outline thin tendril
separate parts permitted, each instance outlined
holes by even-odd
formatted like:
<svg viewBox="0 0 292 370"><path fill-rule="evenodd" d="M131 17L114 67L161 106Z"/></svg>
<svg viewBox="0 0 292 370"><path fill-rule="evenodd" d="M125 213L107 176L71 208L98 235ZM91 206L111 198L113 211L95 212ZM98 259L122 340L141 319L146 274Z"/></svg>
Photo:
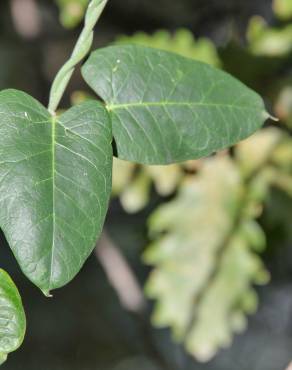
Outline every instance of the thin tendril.
<svg viewBox="0 0 292 370"><path fill-rule="evenodd" d="M69 60L65 63L56 76L51 88L48 109L50 113L54 115L69 82L71 78L76 66L88 53L92 45L94 32L93 30L101 15L103 10L106 5L108 0L92 0L89 4L85 16L84 27L79 37Z"/></svg>

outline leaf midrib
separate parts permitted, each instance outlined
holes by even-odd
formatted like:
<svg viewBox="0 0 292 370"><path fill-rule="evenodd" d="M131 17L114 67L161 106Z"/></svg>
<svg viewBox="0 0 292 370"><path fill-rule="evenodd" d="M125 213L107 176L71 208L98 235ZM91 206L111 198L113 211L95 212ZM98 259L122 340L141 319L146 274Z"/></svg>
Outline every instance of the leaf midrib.
<svg viewBox="0 0 292 370"><path fill-rule="evenodd" d="M166 101L163 101L159 102L141 102L129 103L119 104L111 103L106 105L107 110L112 111L112 110L132 108L132 107L137 108L158 106L156 107L164 106L187 106L191 107L195 106L218 107L228 108L232 109L253 110L257 110L258 108L257 106L243 105L213 103L193 102L176 102Z"/></svg>
<svg viewBox="0 0 292 370"><path fill-rule="evenodd" d="M51 136L52 158L52 165L51 169L52 173L52 208L53 206L52 215L52 221L53 225L52 234L52 245L50 269L50 278L48 284L48 291L45 291L45 294L48 295L51 287L51 284L53 276L52 277L53 271L53 266L55 247L55 225L56 221L55 210L55 176L56 172L55 165L55 158L56 142L55 137L56 139L56 128L57 118L54 116L52 116L51 121L52 130L51 131Z"/></svg>

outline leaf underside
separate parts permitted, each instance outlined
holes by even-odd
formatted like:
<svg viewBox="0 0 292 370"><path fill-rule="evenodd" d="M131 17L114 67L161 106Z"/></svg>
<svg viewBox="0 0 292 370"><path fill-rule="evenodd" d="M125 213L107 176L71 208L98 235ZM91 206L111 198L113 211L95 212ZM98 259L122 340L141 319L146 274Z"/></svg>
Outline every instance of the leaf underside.
<svg viewBox="0 0 292 370"><path fill-rule="evenodd" d="M126 46L113 46L95 51L82 68L83 77L90 87L105 101L112 120L113 132L117 148L117 156L122 159L147 164L166 164L199 158L232 145L254 133L263 123L268 116L261 97L231 76L206 64L164 51L138 46L128 45Z"/></svg>
<svg viewBox="0 0 292 370"><path fill-rule="evenodd" d="M21 344L24 338L26 327L26 320L20 295L14 283L4 270L0 269L0 366L6 359L8 354L16 350Z"/></svg>
<svg viewBox="0 0 292 370"><path fill-rule="evenodd" d="M111 188L112 154L112 134L108 114L101 104L93 101L84 103L71 109L56 119L38 102L23 92L12 90L0 92L0 225L21 268L27 277L48 295L51 289L59 288L69 282L78 272L93 248L102 228L108 204Z"/></svg>

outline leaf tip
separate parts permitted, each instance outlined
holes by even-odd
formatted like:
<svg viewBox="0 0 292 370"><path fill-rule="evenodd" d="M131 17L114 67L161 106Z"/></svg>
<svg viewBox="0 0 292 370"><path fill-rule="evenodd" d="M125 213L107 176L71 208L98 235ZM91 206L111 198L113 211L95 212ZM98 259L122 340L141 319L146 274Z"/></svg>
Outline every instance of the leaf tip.
<svg viewBox="0 0 292 370"><path fill-rule="evenodd" d="M46 289L42 290L42 293L46 296L44 297L50 298L54 297L53 296L50 292L49 290L44 290Z"/></svg>
<svg viewBox="0 0 292 370"><path fill-rule="evenodd" d="M265 120L270 119L275 122L279 122L279 118L278 118L274 116L273 116L267 112L265 111L264 110L263 115Z"/></svg>

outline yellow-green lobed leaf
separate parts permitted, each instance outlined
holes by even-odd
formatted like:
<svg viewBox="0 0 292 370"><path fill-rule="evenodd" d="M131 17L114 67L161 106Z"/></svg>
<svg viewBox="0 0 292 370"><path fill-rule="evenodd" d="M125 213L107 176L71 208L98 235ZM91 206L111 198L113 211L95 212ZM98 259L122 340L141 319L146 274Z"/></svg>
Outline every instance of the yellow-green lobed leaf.
<svg viewBox="0 0 292 370"><path fill-rule="evenodd" d="M276 15L278 17L283 20L288 20L292 18L292 0L273 0L273 8Z"/></svg>
<svg viewBox="0 0 292 370"><path fill-rule="evenodd" d="M215 46L211 40L204 38L195 39L191 31L184 29L178 29L173 34L165 30L159 30L150 35L143 32L138 32L131 36L119 36L116 42L118 44L135 44L159 49L176 53L183 56L209 64L215 67L220 67L221 63Z"/></svg>
<svg viewBox="0 0 292 370"><path fill-rule="evenodd" d="M253 250L262 250L265 246L265 239L259 226L251 216L246 214L245 209L251 201L243 196L247 190L237 166L229 157L216 157L204 161L198 175L189 177L183 184L176 198L165 205L158 208L150 218L150 235L154 240L144 254L145 261L155 267L146 286L146 292L149 297L157 300L153 316L154 325L161 327L170 326L175 339L184 343L189 352L202 362L212 358L220 348L230 345L233 334L244 329L246 325L246 314L254 312L257 306L257 297L252 287L254 283L262 284L267 282L268 276L259 258Z"/></svg>

